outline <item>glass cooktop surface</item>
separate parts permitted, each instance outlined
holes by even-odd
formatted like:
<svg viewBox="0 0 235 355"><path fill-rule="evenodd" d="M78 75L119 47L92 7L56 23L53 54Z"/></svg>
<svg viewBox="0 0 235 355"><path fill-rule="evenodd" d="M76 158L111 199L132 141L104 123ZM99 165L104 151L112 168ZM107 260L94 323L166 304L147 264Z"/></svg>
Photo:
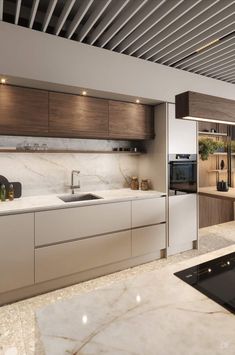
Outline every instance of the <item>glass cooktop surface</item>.
<svg viewBox="0 0 235 355"><path fill-rule="evenodd" d="M223 256L209 261L181 271L174 274L179 278L199 291L224 307L231 312L235 314L235 252L228 254Z"/></svg>

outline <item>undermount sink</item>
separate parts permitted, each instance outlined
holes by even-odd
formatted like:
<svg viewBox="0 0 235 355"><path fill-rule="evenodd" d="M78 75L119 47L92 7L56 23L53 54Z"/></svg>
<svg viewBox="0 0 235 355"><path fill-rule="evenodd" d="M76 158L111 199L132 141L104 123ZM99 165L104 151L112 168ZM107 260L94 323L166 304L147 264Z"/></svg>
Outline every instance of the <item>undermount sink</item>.
<svg viewBox="0 0 235 355"><path fill-rule="evenodd" d="M103 198L96 195L88 193L89 194L78 194L70 195L58 196L62 201L67 202L71 202L86 201L99 199Z"/></svg>

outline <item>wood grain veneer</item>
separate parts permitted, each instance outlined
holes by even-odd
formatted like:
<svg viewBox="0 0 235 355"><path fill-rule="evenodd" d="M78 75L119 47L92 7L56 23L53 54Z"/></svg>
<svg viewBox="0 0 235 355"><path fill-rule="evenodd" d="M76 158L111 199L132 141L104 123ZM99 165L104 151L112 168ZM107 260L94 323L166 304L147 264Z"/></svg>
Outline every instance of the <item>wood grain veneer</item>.
<svg viewBox="0 0 235 355"><path fill-rule="evenodd" d="M23 134L27 135L31 134L33 135L48 134L48 93L47 91L4 85L0 85L0 134Z"/></svg>
<svg viewBox="0 0 235 355"><path fill-rule="evenodd" d="M108 100L87 97L75 95L51 92L49 95L49 133L58 134L65 137L74 136L97 137L108 136Z"/></svg>
<svg viewBox="0 0 235 355"><path fill-rule="evenodd" d="M227 222L234 220L234 214L233 201L231 200L219 198L200 195L199 198L199 228L201 228Z"/></svg>
<svg viewBox="0 0 235 355"><path fill-rule="evenodd" d="M130 138L141 139L149 139L154 137L154 117L153 106L145 105L115 101L109 100L109 134L110 138L120 138L120 137L128 139Z"/></svg>
<svg viewBox="0 0 235 355"><path fill-rule="evenodd" d="M231 100L204 94L189 91L178 95L176 95L176 118L180 118L188 116L221 121L227 121L235 123L235 100Z"/></svg>

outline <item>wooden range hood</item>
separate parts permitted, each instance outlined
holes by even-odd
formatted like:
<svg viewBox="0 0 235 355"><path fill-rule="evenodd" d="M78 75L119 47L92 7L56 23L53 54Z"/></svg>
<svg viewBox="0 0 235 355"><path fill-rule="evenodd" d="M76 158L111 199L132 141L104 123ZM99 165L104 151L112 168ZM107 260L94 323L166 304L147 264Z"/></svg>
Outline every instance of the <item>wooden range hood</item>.
<svg viewBox="0 0 235 355"><path fill-rule="evenodd" d="M175 96L176 110L176 118L189 120L210 122L221 123L231 125L235 125L235 100L231 100L204 94L188 91L183 93L182 93Z"/></svg>

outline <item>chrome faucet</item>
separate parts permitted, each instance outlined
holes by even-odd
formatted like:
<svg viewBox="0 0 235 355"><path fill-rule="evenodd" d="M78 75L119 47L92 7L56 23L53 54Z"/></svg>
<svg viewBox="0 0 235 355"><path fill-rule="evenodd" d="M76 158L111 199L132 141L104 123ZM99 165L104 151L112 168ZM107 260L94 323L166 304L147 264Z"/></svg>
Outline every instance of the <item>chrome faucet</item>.
<svg viewBox="0 0 235 355"><path fill-rule="evenodd" d="M73 194L75 193L75 189L79 189L80 187L80 183L79 179L77 185L74 185L74 177L75 175L79 175L80 171L76 170L72 170L71 175L71 185L70 187L72 191L72 195Z"/></svg>

